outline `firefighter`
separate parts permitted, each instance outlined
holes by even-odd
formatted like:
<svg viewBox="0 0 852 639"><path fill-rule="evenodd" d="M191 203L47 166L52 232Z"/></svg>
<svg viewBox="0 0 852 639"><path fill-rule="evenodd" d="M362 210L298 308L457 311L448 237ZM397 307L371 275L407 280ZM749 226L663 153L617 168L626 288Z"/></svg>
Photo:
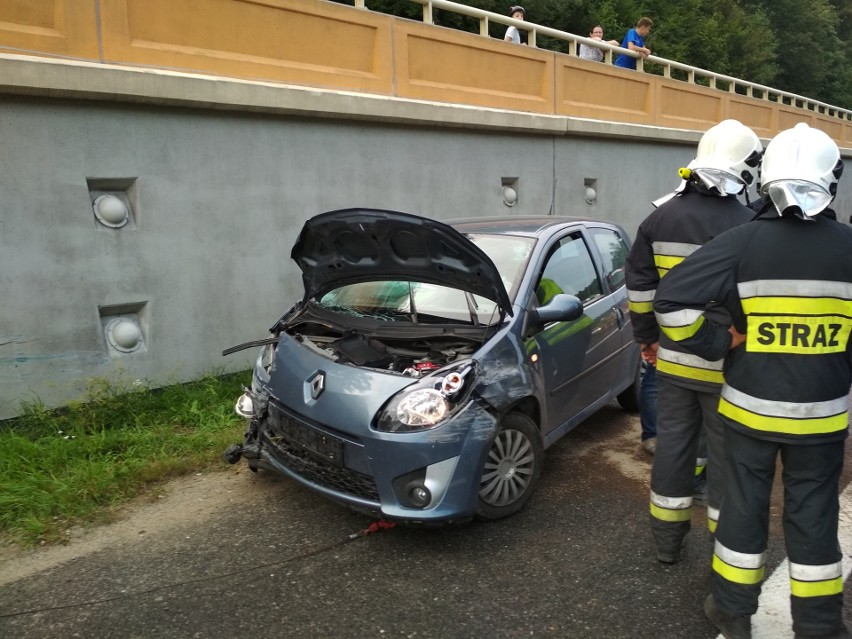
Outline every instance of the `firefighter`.
<svg viewBox="0 0 852 639"><path fill-rule="evenodd" d="M784 504L783 526L789 563L793 628L796 637L850 638L842 620L842 557L838 542L838 488L848 427L848 396L852 379L852 229L838 222L830 207L843 166L837 146L827 134L802 123L777 135L768 145L762 164L762 187L765 204L755 221L725 233L698 250L661 283L653 303L662 331L694 354L713 361L727 356L719 410L724 427L726 462L726 491L715 539L710 593L704 605L706 615L728 638L751 638L750 616L755 613L764 573L768 538L769 504L777 457L783 462ZM709 300L719 300L733 317L731 328L717 322L704 308Z"/></svg>
<svg viewBox="0 0 852 639"><path fill-rule="evenodd" d="M660 206L641 223L627 262L626 279L634 338L641 346L642 356L647 363L656 366L658 385L657 408L657 441L652 470L650 504L651 526L659 562L677 563L684 536L689 532L695 479L706 463L708 528L711 534L715 531L723 489L721 476L713 461L721 455L722 428L716 413L722 384L722 358L707 360L687 352L674 340L661 334L652 307L655 291L662 278L686 257L713 237L752 219L754 213L736 198L754 181L762 152L761 142L752 130L736 120L725 120L707 130L699 142L695 158L680 174L684 181L676 192L654 203ZM717 305L709 311L714 320L721 323L730 322L727 313ZM699 452L699 439L706 437L706 460Z"/></svg>

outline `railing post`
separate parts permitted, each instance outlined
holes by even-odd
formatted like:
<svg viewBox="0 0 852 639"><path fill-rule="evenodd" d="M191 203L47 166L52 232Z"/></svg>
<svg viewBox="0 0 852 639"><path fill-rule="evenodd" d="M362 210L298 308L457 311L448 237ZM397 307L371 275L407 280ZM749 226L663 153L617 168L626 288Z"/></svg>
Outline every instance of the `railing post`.
<svg viewBox="0 0 852 639"><path fill-rule="evenodd" d="M428 2L423 5L423 22L426 24L433 24L432 3Z"/></svg>
<svg viewBox="0 0 852 639"><path fill-rule="evenodd" d="M355 0L355 7L358 8L366 9L366 7L365 0Z"/></svg>
<svg viewBox="0 0 852 639"><path fill-rule="evenodd" d="M536 32L533 28L533 30L528 31L528 46L535 47L537 47L536 40Z"/></svg>
<svg viewBox="0 0 852 639"><path fill-rule="evenodd" d="M487 37L489 36L488 20L487 16L480 20L480 35Z"/></svg>

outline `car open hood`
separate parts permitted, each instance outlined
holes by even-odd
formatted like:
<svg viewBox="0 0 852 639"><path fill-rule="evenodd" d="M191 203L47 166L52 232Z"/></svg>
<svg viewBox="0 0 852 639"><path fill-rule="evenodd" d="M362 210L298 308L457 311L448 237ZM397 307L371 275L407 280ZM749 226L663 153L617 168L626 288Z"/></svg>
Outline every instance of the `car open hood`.
<svg viewBox="0 0 852 639"><path fill-rule="evenodd" d="M317 215L306 222L291 252L291 257L302 269L306 300L347 284L370 281L391 280L423 282L451 287L472 293L496 302L505 313L512 315L511 303L496 266L484 252L452 227L438 221L400 212L370 209L343 209Z"/></svg>

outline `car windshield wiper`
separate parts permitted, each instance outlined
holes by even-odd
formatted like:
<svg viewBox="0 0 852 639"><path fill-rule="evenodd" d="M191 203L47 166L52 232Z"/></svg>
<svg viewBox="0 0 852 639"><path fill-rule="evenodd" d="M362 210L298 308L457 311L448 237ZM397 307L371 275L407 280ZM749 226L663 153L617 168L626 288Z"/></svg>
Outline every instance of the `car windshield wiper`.
<svg viewBox="0 0 852 639"><path fill-rule="evenodd" d="M274 344L280 341L280 335L263 339L255 340L225 349L222 353L223 356L228 355L243 350L254 347L263 346L270 344Z"/></svg>

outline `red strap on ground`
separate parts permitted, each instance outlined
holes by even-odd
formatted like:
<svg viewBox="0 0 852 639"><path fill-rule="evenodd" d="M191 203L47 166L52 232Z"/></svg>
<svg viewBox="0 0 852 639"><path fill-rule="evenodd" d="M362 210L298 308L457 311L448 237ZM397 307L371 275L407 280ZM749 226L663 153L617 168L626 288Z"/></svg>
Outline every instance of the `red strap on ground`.
<svg viewBox="0 0 852 639"><path fill-rule="evenodd" d="M353 539L384 530L390 529L396 526L396 522L390 522L383 520L378 520L369 524L368 527L357 533L349 535L349 539Z"/></svg>

